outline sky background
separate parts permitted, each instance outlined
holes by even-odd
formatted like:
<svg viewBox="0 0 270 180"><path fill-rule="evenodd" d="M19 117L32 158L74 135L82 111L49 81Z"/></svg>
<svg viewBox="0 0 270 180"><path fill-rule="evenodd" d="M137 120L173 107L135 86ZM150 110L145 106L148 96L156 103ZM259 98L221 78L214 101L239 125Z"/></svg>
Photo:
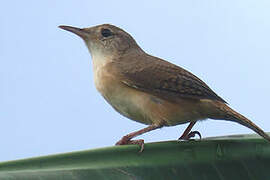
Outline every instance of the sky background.
<svg viewBox="0 0 270 180"><path fill-rule="evenodd" d="M91 57L82 40L72 34L57 28L58 25L70 25L80 27L87 27L105 23L109 23L119 26L131 34L145 51L151 54L165 59L187 69L205 81L213 90L227 101L236 110L249 118L266 131L270 131L270 121L268 116L270 97L269 69L270 65L270 1L241 0L216 1L212 0L166 1L135 1L131 3L124 1L83 1L55 1L51 0L43 1L18 0L2 1L0 8L0 126L0 161L89 149L114 145L124 134L144 128L146 126L127 119L116 112L108 105L94 87ZM254 133L247 128L232 122L208 120L196 124L193 130L199 130L204 137L245 133ZM179 137L188 124L172 127L167 127L139 136L147 142L170 140L174 140Z"/></svg>

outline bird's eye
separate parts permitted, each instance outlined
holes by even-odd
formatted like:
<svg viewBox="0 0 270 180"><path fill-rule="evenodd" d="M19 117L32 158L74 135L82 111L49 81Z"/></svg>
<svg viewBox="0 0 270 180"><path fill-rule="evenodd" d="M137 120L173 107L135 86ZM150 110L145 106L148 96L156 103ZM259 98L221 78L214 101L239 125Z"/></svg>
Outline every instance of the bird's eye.
<svg viewBox="0 0 270 180"><path fill-rule="evenodd" d="M111 30L107 29L103 29L102 28L101 33L103 37L108 37L112 35L112 34Z"/></svg>

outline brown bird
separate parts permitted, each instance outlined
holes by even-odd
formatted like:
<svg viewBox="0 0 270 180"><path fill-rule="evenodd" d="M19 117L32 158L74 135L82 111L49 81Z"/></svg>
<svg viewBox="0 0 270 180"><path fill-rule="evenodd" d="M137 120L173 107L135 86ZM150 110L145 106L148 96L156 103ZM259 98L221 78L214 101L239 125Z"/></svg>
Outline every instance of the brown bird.
<svg viewBox="0 0 270 180"><path fill-rule="evenodd" d="M86 44L92 56L95 85L97 89L111 106L122 115L128 118L141 123L149 125L148 127L124 136L116 145L132 144L139 144L143 150L144 141L142 139L136 140L131 139L146 132L165 126L172 126L189 122L191 123L179 139L187 139L199 132L190 132L193 125L199 120L203 120L208 118L218 120L226 120L236 122L245 126L251 129L270 142L270 136L251 121L228 106L225 101L209 88L207 84L191 73L180 67L162 59L150 55L144 52L130 35L123 30L115 26L107 24L87 28L79 28L68 26L58 26L61 28L76 34L82 38Z"/></svg>

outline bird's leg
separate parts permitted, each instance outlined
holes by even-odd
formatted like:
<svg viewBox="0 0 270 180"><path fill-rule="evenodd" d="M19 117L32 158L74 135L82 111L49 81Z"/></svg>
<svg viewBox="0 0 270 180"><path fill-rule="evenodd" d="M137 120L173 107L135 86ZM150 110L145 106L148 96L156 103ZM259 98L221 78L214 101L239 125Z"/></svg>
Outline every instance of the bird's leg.
<svg viewBox="0 0 270 180"><path fill-rule="evenodd" d="M141 148L139 152L142 152L144 148L144 141L143 139L135 140L130 140L133 138L147 132L157 129L162 127L162 125L151 125L138 131L133 132L126 135L122 137L122 139L116 143L116 145L120 145L133 144L138 144Z"/></svg>
<svg viewBox="0 0 270 180"><path fill-rule="evenodd" d="M191 131L192 127L195 125L196 121L194 122L190 122L190 123L187 128L186 128L184 132L179 138L179 140L188 140L193 137L195 137L196 133L200 138L201 140L201 136L200 132L196 131Z"/></svg>

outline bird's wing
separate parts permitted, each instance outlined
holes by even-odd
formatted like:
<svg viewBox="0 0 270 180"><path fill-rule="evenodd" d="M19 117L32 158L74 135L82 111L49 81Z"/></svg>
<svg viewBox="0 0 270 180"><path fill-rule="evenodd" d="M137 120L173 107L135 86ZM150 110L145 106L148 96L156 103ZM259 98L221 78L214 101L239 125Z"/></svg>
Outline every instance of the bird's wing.
<svg viewBox="0 0 270 180"><path fill-rule="evenodd" d="M170 100L179 98L198 99L208 99L220 101L226 103L226 102L208 87L204 82L194 75L186 70L180 67L168 62L158 58L148 55L138 55L133 57L129 57L128 59L124 57L118 61L113 63L115 67L121 77L121 81L130 87L138 89L146 92L151 93L161 98L170 99Z"/></svg>

